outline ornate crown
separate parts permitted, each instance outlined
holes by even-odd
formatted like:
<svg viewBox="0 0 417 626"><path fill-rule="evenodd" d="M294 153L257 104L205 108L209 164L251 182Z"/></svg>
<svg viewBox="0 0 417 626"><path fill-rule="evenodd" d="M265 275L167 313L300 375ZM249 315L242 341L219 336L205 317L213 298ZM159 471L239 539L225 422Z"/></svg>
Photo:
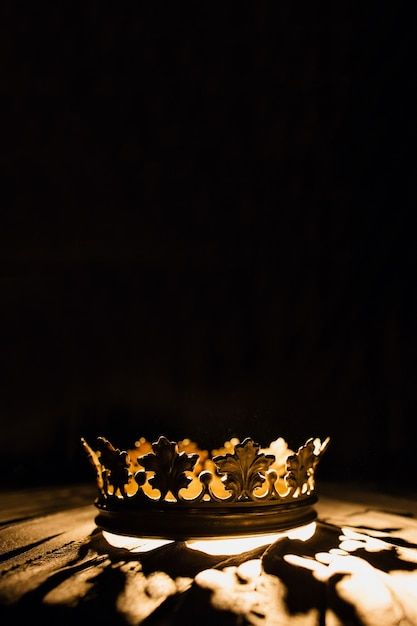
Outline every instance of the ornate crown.
<svg viewBox="0 0 417 626"><path fill-rule="evenodd" d="M102 529L118 534L152 538L186 539L258 534L286 530L309 523L317 517L312 505L316 502L315 487L315 471L321 456L327 447L330 440L310 439L295 452L289 449L284 439L279 438L263 449L249 437L243 440L233 439L225 443L223 448L210 452L201 449L187 438L176 443L161 435L158 440L151 444L143 438L139 439L133 448L125 451L115 448L105 437L98 437L95 450L82 438L82 443L96 471L97 476L98 496L95 503L99 511L95 521Z"/></svg>

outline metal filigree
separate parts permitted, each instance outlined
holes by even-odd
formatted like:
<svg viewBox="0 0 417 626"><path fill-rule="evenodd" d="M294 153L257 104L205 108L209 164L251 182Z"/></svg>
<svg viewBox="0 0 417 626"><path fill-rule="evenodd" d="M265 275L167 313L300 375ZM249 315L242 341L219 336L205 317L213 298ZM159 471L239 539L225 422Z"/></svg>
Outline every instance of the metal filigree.
<svg viewBox="0 0 417 626"><path fill-rule="evenodd" d="M151 471L156 474L148 481L152 487L160 491L160 499L164 500L169 491L178 500L180 490L187 487L192 480L185 472L192 472L199 458L199 454L193 454L189 455L184 452L178 453L178 448L176 443L170 441L162 435L156 443L152 444L153 453L150 453L140 459L140 463L146 471Z"/></svg>
<svg viewBox="0 0 417 626"><path fill-rule="evenodd" d="M311 493L314 489L314 472L321 456L327 447L329 442L329 437L323 443L318 439L314 439L310 438L295 454L289 456L287 460L287 473L285 477L287 483L290 488L290 494L291 496Z"/></svg>
<svg viewBox="0 0 417 626"><path fill-rule="evenodd" d="M187 439L178 444L162 436L152 444L140 437L132 450L124 451L114 447L105 437L98 437L95 450L83 439L83 445L97 474L98 496L96 504L100 512L96 518L97 524L108 531L137 536L182 539L193 537L214 537L276 531L307 523L315 519L316 514L312 505L316 501L314 479L317 465L330 440L309 439L294 455L284 440L278 439L263 449L249 437L241 443L236 438L226 443L222 449L210 454Z"/></svg>
<svg viewBox="0 0 417 626"><path fill-rule="evenodd" d="M98 437L97 441L97 445L99 453L99 460L101 468L101 474L103 482L103 488L105 495L109 496L109 487L113 487L113 496L118 494L123 497L127 496L126 487L129 481L130 477L129 467L130 463L129 456L127 452L114 447L105 437Z"/></svg>
<svg viewBox="0 0 417 626"><path fill-rule="evenodd" d="M225 476L224 481L225 488L231 492L234 500L256 500L255 490L260 487L265 481L265 474L268 469L275 461L275 457L271 455L267 455L259 452L260 446L251 439L247 438L240 444L236 445L234 453L214 457L213 461L217 468L219 474Z"/></svg>

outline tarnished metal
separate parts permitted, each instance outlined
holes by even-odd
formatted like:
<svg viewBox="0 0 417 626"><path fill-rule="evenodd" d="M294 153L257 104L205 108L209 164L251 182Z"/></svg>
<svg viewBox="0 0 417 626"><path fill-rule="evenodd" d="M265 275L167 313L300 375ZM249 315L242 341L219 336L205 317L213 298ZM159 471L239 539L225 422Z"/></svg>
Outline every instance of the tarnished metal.
<svg viewBox="0 0 417 626"><path fill-rule="evenodd" d="M96 521L99 526L107 530L136 536L181 539L263 533L288 529L310 522L316 517L313 505L316 500L314 477L316 467L330 440L310 439L293 454L289 449L284 466L279 464L272 445L265 451L250 438L225 447L225 454L209 455L190 442L178 444L162 436L150 446L152 451L144 454L120 450L103 437L98 437L95 450L85 440L81 440L97 473L98 498L95 503L99 510ZM194 450L191 454L183 449Z"/></svg>

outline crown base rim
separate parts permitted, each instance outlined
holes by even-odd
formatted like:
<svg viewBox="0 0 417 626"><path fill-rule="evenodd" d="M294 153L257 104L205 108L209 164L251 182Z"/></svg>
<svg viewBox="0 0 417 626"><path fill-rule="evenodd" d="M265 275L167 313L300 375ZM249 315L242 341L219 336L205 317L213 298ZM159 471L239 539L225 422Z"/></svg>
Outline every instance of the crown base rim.
<svg viewBox="0 0 417 626"><path fill-rule="evenodd" d="M313 505L318 500L314 494L302 499L290 502L269 504L265 506L253 504L249 506L232 505L219 507L155 507L133 511L113 510L101 508L95 519L96 525L103 530L120 535L157 539L168 539L178 541L212 538L229 538L233 536L242 536L266 534L285 531L308 524L318 517Z"/></svg>

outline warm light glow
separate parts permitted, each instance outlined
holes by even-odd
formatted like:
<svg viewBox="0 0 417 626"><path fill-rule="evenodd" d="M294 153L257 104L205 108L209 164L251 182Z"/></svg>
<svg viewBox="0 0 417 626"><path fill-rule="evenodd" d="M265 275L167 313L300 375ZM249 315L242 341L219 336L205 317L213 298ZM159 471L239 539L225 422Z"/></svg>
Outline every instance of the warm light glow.
<svg viewBox="0 0 417 626"><path fill-rule="evenodd" d="M322 581L326 581L335 574L365 574L375 568L364 559L348 554L360 548L373 552L380 551L389 548L389 544L356 532L348 528L343 528L344 534L339 537L340 545L338 549L332 549L328 552L319 552L315 554L315 558L301 556L294 554L290 554L284 555L284 560L292 565L302 567L313 572L314 577ZM361 537L362 543L352 537ZM367 540L371 540L368 549L366 545ZM378 541L378 544L373 542Z"/></svg>
<svg viewBox="0 0 417 626"><path fill-rule="evenodd" d="M209 471L213 474L211 482L211 489L217 498L226 499L231 495L224 485L224 478L217 474L213 458L218 455L233 454L236 447L241 441L235 437L228 441L221 447L210 451L200 449L197 443L186 438L177 443L179 453L198 454L199 459L192 471L187 471L186 475L193 480L187 486L181 490L181 496L187 500L191 500L198 496L201 491L201 483L198 477L202 471ZM275 457L274 461L267 472L275 471L277 475L275 487L279 495L283 497L288 494L289 489L284 477L287 471L286 464L287 458L295 453L280 436L277 440L271 442L268 447L260 449L261 453ZM131 476L125 487L128 496L134 496L139 488L132 476L138 471L144 469L140 462L141 457L152 452L152 444L141 436L135 443L135 447L128 450L129 469ZM144 493L151 499L159 500L160 492L152 487L149 481L155 473L148 470L146 482L142 487ZM317 437L314 441L314 452L318 457L328 445L329 437L323 443ZM303 485L302 490L297 489L297 495L314 489L314 477L310 476L307 484ZM266 482L255 490L255 495L260 498L268 493L268 483ZM90 448L90 456L94 462L99 475L101 474L100 461L96 454ZM169 491L164 499L171 502L175 502L176 498ZM108 493L113 493L111 485Z"/></svg>
<svg viewBox="0 0 417 626"><path fill-rule="evenodd" d="M398 571L392 570L388 573L376 567L362 557L354 556L350 553L360 550L367 552L378 552L394 549L392 544L366 535L348 527L342 527L343 533L339 538L340 543L339 548L334 548L327 552L317 552L314 557L291 554L284 555L284 560L291 565L309 570L316 579L325 583L331 579L335 580L335 589L339 599L353 607L361 623L389 626L402 623L417 624L417 589L415 571L401 571L401 564L398 565ZM396 548L399 559L403 560L403 554ZM373 529L373 533L382 534ZM415 557L411 562L417 562Z"/></svg>
<svg viewBox="0 0 417 626"><path fill-rule="evenodd" d="M204 552L211 555L231 555L249 551L265 545L271 544L285 537L306 541L312 537L316 529L316 521L310 524L283 532L277 533L246 536L237 536L224 539L219 539L189 540L185 542L188 548L195 550ZM147 552L169 544L174 540L162 539L151 539L120 535L102 530L103 536L108 543L114 547L119 548L126 549L133 553Z"/></svg>
<svg viewBox="0 0 417 626"><path fill-rule="evenodd" d="M391 548L390 544L374 537L357 532L347 527L342 527L343 535L339 537L341 542L339 547L346 552L353 552L359 549L363 549L369 552L378 552L382 550L386 550Z"/></svg>
<svg viewBox="0 0 417 626"><path fill-rule="evenodd" d="M136 553L147 552L174 542L172 540L150 539L119 535L107 532L108 531L102 531L103 536L109 544L117 548L121 548L129 550L131 552Z"/></svg>
<svg viewBox="0 0 417 626"><path fill-rule="evenodd" d="M223 539L190 540L185 543L190 549L197 550L212 555L232 555L250 551L265 545L271 544L285 537L292 539L298 539L304 541L312 537L316 529L316 522L287 531L278 533L246 536Z"/></svg>
<svg viewBox="0 0 417 626"><path fill-rule="evenodd" d="M234 537L227 539L219 539L191 540L186 542L187 547L191 549L203 552L212 555L230 555L242 553L272 543L285 536L285 533L275 533L275 534L251 536L249 537Z"/></svg>
<svg viewBox="0 0 417 626"><path fill-rule="evenodd" d="M322 443L319 438L309 440L295 452L289 448L287 442L281 437L270 443L269 447L263 448L248 436L242 442L235 437L225 442L223 447L209 451L200 449L197 443L188 438L175 442L162 435L152 443L141 437L137 439L133 448L121 450L104 437L98 437L96 451L82 438L82 444L96 472L100 504L106 509L120 509L126 500L138 501L145 495L147 500L167 503L211 501L223 501L228 507L231 502L250 500L268 502L278 497L295 499L314 492L314 471L329 442L329 437ZM296 467L303 467L303 471L294 473Z"/></svg>
<svg viewBox="0 0 417 626"><path fill-rule="evenodd" d="M288 538L294 540L294 539L304 541L309 540L314 534L316 530L316 522L313 521L307 525L292 529L287 532Z"/></svg>

